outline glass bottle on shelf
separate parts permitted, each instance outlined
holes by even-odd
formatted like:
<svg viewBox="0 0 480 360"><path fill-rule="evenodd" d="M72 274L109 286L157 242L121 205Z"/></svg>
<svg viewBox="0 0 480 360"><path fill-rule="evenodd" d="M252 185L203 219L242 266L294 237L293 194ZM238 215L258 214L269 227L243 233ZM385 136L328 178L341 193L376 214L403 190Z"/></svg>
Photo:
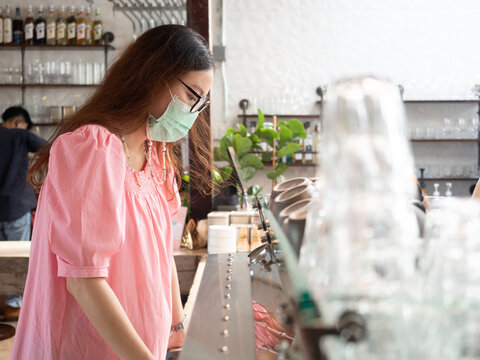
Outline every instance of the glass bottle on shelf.
<svg viewBox="0 0 480 360"><path fill-rule="evenodd" d="M64 5L60 6L58 10L58 14L56 22L56 44L59 45L65 45L67 44L66 23L65 14L65 10Z"/></svg>
<svg viewBox="0 0 480 360"><path fill-rule="evenodd" d="M86 23L84 15L84 7L80 6L77 14L76 25L76 45L86 45Z"/></svg>
<svg viewBox="0 0 480 360"><path fill-rule="evenodd" d="M12 19L10 15L10 6L7 4L5 8L5 15L3 19L3 43L6 44L11 44L13 40L12 31Z"/></svg>
<svg viewBox="0 0 480 360"><path fill-rule="evenodd" d="M39 5L38 10L38 16L36 20L35 21L35 44L39 44L40 45L46 44L46 21L43 16L43 13L44 9L43 5Z"/></svg>
<svg viewBox="0 0 480 360"><path fill-rule="evenodd" d="M46 34L46 43L49 45L55 45L56 43L56 24L55 9L53 5L50 5L49 7L47 20L46 23L46 29L47 27Z"/></svg>
<svg viewBox="0 0 480 360"><path fill-rule="evenodd" d="M322 138L321 131L321 124L319 121L315 124L314 131L314 147L313 145L314 153L314 161L315 165L320 163L321 145Z"/></svg>
<svg viewBox="0 0 480 360"><path fill-rule="evenodd" d="M447 189L445 193L446 198L447 197L451 197L453 196L452 189L452 183L450 182L448 182L445 184Z"/></svg>
<svg viewBox="0 0 480 360"><path fill-rule="evenodd" d="M67 44L70 45L75 45L76 43L76 27L75 10L75 6L71 5L73 6L70 6L70 10L69 15L66 20L67 26Z"/></svg>
<svg viewBox="0 0 480 360"><path fill-rule="evenodd" d="M33 9L31 4L27 8L27 16L24 23L24 36L25 44L29 45L33 45L35 41L35 37L34 33L35 27L33 15Z"/></svg>
<svg viewBox="0 0 480 360"><path fill-rule="evenodd" d="M439 183L434 183L433 186L434 186L434 190L432 194L432 196L436 197L440 196L439 187Z"/></svg>
<svg viewBox="0 0 480 360"><path fill-rule="evenodd" d="M93 31L93 44L99 45L102 44L103 29L103 25L102 21L100 17L100 8L96 8L95 18L92 25Z"/></svg>
<svg viewBox="0 0 480 360"><path fill-rule="evenodd" d="M3 9L4 8L0 7L0 45L3 44Z"/></svg>
<svg viewBox="0 0 480 360"><path fill-rule="evenodd" d="M16 7L16 15L12 23L12 33L13 41L11 41L15 44L22 44L24 39L23 21L21 15L21 11L20 7Z"/></svg>
<svg viewBox="0 0 480 360"><path fill-rule="evenodd" d="M304 151L303 162L305 164L313 164L313 138L310 125L310 122L305 122L304 126L306 131L306 136L304 140L303 141L303 147Z"/></svg>
<svg viewBox="0 0 480 360"><path fill-rule="evenodd" d="M91 45L92 43L92 25L91 12L91 8L89 7L88 6L86 10L85 23L85 41L86 45Z"/></svg>

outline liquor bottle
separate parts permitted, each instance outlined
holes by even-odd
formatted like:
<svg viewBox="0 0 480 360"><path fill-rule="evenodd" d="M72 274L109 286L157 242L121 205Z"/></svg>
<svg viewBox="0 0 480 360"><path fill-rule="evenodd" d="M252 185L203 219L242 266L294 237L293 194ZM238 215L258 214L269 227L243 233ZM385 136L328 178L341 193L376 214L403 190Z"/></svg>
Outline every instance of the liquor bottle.
<svg viewBox="0 0 480 360"><path fill-rule="evenodd" d="M56 20L54 6L50 5L48 13L47 22L46 20L47 26L47 30L46 41L48 45L55 45L56 43Z"/></svg>
<svg viewBox="0 0 480 360"><path fill-rule="evenodd" d="M103 25L102 21L100 17L100 9L98 8L97 7L95 15L95 19L92 26L93 30L93 43L97 45L102 44L103 29Z"/></svg>
<svg viewBox="0 0 480 360"><path fill-rule="evenodd" d="M86 23L84 15L84 7L80 6L77 14L76 25L76 45L86 45Z"/></svg>
<svg viewBox="0 0 480 360"><path fill-rule="evenodd" d="M91 12L91 8L89 7L87 7L85 19L85 40L86 45L91 45L92 43L92 25Z"/></svg>
<svg viewBox="0 0 480 360"><path fill-rule="evenodd" d="M12 32L12 19L10 16L10 7L7 3L5 10L5 16L3 20L3 43L6 44L11 44L13 39Z"/></svg>
<svg viewBox="0 0 480 360"><path fill-rule="evenodd" d="M3 9L4 8L0 7L0 45L3 44Z"/></svg>
<svg viewBox="0 0 480 360"><path fill-rule="evenodd" d="M76 26L75 11L75 7L72 5L70 8L70 12L68 18L66 19L67 29L67 44L70 45L75 45L76 41Z"/></svg>
<svg viewBox="0 0 480 360"><path fill-rule="evenodd" d="M305 122L304 126L306 130L306 136L303 142L304 150L303 164L312 164L313 162L313 137L311 132L310 123L311 122Z"/></svg>
<svg viewBox="0 0 480 360"><path fill-rule="evenodd" d="M36 20L35 21L35 44L42 44L40 45L46 44L46 22L43 16L43 12L44 8L43 5L39 5L38 10L38 16Z"/></svg>
<svg viewBox="0 0 480 360"><path fill-rule="evenodd" d="M13 39L12 42L16 44L22 44L24 39L23 21L21 17L21 12L20 7L16 7L16 15L12 23L12 35Z"/></svg>
<svg viewBox="0 0 480 360"><path fill-rule="evenodd" d="M59 7L58 14L56 22L56 30L57 34L56 37L56 41L57 45L66 45L67 43L66 28L66 23L64 10L64 6L63 5Z"/></svg>
<svg viewBox="0 0 480 360"><path fill-rule="evenodd" d="M27 6L27 16L24 23L24 36L25 44L29 45L33 45L35 41L34 30L35 30L35 26L34 22L32 5Z"/></svg>
<svg viewBox="0 0 480 360"><path fill-rule="evenodd" d="M314 129L314 143L313 147L314 155L314 161L315 165L320 163L321 151L322 133L321 135L321 124L320 122L316 122Z"/></svg>

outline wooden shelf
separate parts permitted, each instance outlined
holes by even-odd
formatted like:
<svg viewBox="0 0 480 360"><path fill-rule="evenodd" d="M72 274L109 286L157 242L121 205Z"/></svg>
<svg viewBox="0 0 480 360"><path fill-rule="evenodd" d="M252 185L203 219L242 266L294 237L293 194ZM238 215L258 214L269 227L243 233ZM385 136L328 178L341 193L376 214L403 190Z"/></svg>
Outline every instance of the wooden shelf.
<svg viewBox="0 0 480 360"><path fill-rule="evenodd" d="M287 164L287 166L292 167L315 167L317 165L316 163L310 164L297 163L293 163L291 164ZM266 166L272 166L272 164L271 162L265 163L264 161L263 165Z"/></svg>
<svg viewBox="0 0 480 360"><path fill-rule="evenodd" d="M439 99L423 99L415 100L411 99L413 100L403 100L404 103L413 103L411 104L418 103L480 103L480 99L456 99L458 100L450 99L443 99L445 100Z"/></svg>
<svg viewBox="0 0 480 360"><path fill-rule="evenodd" d="M406 99L408 100L403 100L403 102L409 104L409 103L413 104L418 103L418 104L427 103L480 103L480 99L416 99L418 100L412 99ZM322 103L321 99L316 101L317 105Z"/></svg>
<svg viewBox="0 0 480 360"><path fill-rule="evenodd" d="M32 127L33 126L44 127L53 126L57 126L61 123L59 121L58 123L52 122L47 122L45 123L33 123Z"/></svg>
<svg viewBox="0 0 480 360"><path fill-rule="evenodd" d="M480 141L480 139L410 139L411 142L464 142L479 143Z"/></svg>
<svg viewBox="0 0 480 360"><path fill-rule="evenodd" d="M13 88L41 88L62 87L95 87L99 85L97 84L63 84L65 83L57 84L38 84L26 83L24 84L0 84L0 87Z"/></svg>
<svg viewBox="0 0 480 360"><path fill-rule="evenodd" d="M279 118L318 118L321 116L318 114L310 114L304 115L306 114L288 115L281 114L277 115L276 116ZM258 116L258 114L248 114L242 115L244 114L240 114L236 116L239 118L257 118ZM274 115L272 114L264 114L265 117L273 117Z"/></svg>
<svg viewBox="0 0 480 360"><path fill-rule="evenodd" d="M108 45L49 45L28 45L24 44L20 45L16 44L7 44L9 45L2 44L0 46L0 50L15 50L22 49L45 50L66 50L64 49L73 50L115 50L115 47Z"/></svg>
<svg viewBox="0 0 480 360"><path fill-rule="evenodd" d="M478 178L460 177L439 177L437 178L425 178L422 180L427 181L468 181L477 182L478 180Z"/></svg>

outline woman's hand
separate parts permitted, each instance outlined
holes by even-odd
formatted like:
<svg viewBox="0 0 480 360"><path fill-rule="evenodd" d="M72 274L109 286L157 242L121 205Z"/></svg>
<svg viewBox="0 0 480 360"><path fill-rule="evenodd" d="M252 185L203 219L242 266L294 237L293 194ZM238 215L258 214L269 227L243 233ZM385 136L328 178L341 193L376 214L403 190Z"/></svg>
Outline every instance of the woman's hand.
<svg viewBox="0 0 480 360"><path fill-rule="evenodd" d="M183 330L175 331L171 331L170 333L169 340L167 348L169 350L182 347L184 341L185 335L185 329L181 329Z"/></svg>

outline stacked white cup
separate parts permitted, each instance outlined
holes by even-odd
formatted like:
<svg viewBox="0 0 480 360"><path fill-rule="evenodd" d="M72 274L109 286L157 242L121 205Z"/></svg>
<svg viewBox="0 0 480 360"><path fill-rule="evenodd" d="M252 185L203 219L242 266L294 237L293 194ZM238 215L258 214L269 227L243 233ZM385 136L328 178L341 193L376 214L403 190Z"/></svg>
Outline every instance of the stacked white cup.
<svg viewBox="0 0 480 360"><path fill-rule="evenodd" d="M236 252L237 232L236 227L228 225L210 225L208 229L208 254L215 254Z"/></svg>

